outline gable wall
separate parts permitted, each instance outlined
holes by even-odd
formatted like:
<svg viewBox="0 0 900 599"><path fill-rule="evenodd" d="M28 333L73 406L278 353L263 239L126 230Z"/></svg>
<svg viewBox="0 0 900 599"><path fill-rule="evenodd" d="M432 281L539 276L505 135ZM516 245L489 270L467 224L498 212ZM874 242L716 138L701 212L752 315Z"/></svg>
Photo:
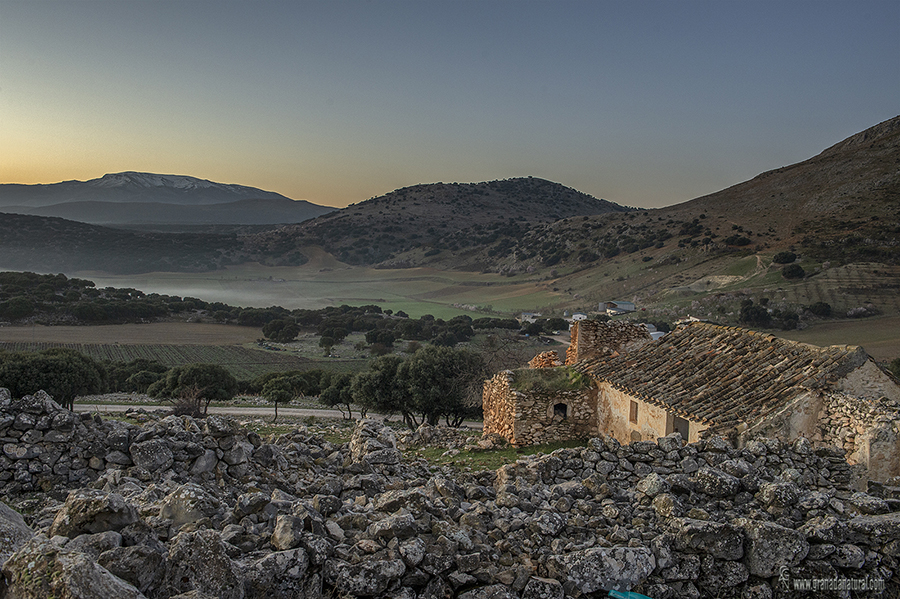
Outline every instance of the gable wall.
<svg viewBox="0 0 900 599"><path fill-rule="evenodd" d="M625 444L638 440L655 440L674 431L674 414L660 407L612 387L609 383L601 382L598 385L598 425L601 430ZM685 441L694 442L698 440L701 432L709 427L699 422L689 422L689 438ZM638 408L638 416L637 423L630 422L631 401L637 402Z"/></svg>

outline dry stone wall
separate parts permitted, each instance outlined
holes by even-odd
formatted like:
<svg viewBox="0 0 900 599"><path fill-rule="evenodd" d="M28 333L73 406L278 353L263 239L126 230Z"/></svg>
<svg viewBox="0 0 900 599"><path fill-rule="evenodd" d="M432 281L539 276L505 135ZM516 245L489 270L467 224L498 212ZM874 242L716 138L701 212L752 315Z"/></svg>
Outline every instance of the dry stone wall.
<svg viewBox="0 0 900 599"><path fill-rule="evenodd" d="M755 440L737 450L719 437L685 445L677 434L623 446L610 437L594 437L582 447L523 457L495 471L468 472L432 467L398 449L393 431L374 421L359 421L349 443L334 444L304 428L262 440L225 418L153 417L142 426L124 425L129 442L108 435L117 424L69 414L46 397L4 402L0 394L0 422L4 422L3 499L25 516L25 520L0 508L0 530L4 536L3 586L9 597L85 597L274 599L344 597L379 599L586 599L605 595L608 588L638 592L657 599L761 599L784 595L782 584L818 578L870 581L867 596L900 589L900 488L895 480L859 493L840 482L850 471L842 449L813 447L803 438L789 445L774 439ZM40 493L47 472L32 472L59 442L51 434L56 419L73 422L73 436L62 445L77 448L67 459L81 474L61 479L49 493ZM106 459L114 450L130 456L131 465ZM419 436L446 437L423 429Z"/></svg>
<svg viewBox="0 0 900 599"><path fill-rule="evenodd" d="M538 368L552 368L562 366L563 363L559 356L558 352L554 350L543 352L536 355L528 364L529 368L537 369Z"/></svg>
<svg viewBox="0 0 900 599"><path fill-rule="evenodd" d="M483 389L483 430L485 435L496 434L508 440L514 438L514 428L516 409L516 396L511 388L513 377L512 371L506 370L485 381Z"/></svg>

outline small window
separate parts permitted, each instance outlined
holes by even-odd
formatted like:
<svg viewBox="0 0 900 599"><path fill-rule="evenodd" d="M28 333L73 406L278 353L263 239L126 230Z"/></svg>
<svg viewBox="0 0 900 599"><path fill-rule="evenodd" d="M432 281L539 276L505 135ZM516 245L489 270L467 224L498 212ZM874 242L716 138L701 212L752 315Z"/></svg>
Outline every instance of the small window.
<svg viewBox="0 0 900 599"><path fill-rule="evenodd" d="M631 423L638 423L638 403L632 400L630 403L630 414L629 419Z"/></svg>
<svg viewBox="0 0 900 599"><path fill-rule="evenodd" d="M559 417L563 419L567 418L567 406L564 402L555 404L553 409L554 417Z"/></svg>

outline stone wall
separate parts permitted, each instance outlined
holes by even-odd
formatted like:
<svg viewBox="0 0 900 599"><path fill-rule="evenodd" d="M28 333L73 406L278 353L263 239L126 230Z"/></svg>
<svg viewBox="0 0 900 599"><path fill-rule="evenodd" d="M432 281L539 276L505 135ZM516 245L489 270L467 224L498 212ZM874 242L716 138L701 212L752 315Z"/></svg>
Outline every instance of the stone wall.
<svg viewBox="0 0 900 599"><path fill-rule="evenodd" d="M822 408L818 416L818 428L812 440L818 445L842 447L846 452L850 463L862 464L867 467L869 479L883 480L900 474L900 413L891 410L881 402L872 401L839 393L828 393L823 395Z"/></svg>
<svg viewBox="0 0 900 599"><path fill-rule="evenodd" d="M624 321L616 321L602 322L590 320L584 320L573 323L571 330L571 341L566 353L566 364L571 365L594 354L605 350L624 353L638 348L653 340L645 325Z"/></svg>
<svg viewBox="0 0 900 599"><path fill-rule="evenodd" d="M8 597L77 597L277 599L335 597L381 599L583 599L604 596L609 588L638 592L657 599L759 599L780 596L784 579L864 579L900 589L900 486L870 486L870 493L854 493L846 486L850 471L841 449L812 447L804 438L787 445L775 439L754 440L738 450L719 437L685 445L676 435L624 445L604 435L579 447L523 457L496 470L468 471L430 465L397 449L393 431L374 421L359 422L349 443L334 444L304 428L263 440L225 418L154 417L139 427L69 413L44 396L10 402L0 393L0 422L4 423L3 496L25 519L0 508L0 535L9 542L0 549L4 589ZM64 448L77 476L60 479L49 494L36 493L45 483L42 458ZM130 457L131 465L116 463L116 450ZM127 430L127 443L117 432Z"/></svg>
<svg viewBox="0 0 900 599"><path fill-rule="evenodd" d="M542 352L536 355L528 364L529 368L537 369L538 368L552 368L564 365L563 364L557 351L552 350L550 351Z"/></svg>
<svg viewBox="0 0 900 599"><path fill-rule="evenodd" d="M511 391L512 371L506 370L485 381L483 389L483 431L485 435L496 434L508 440L512 439L514 435L515 405L515 397Z"/></svg>
<svg viewBox="0 0 900 599"><path fill-rule="evenodd" d="M513 371L504 371L485 382L483 400L484 424L484 435L498 434L516 446L530 445L571 439L586 438L597 434L596 390L590 389L551 391L520 391L513 388Z"/></svg>

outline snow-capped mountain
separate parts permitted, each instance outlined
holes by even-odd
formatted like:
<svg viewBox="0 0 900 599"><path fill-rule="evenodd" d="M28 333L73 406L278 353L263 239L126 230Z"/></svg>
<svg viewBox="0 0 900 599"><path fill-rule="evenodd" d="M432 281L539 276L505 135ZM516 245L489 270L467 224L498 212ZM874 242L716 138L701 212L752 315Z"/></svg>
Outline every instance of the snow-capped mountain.
<svg viewBox="0 0 900 599"><path fill-rule="evenodd" d="M265 224L296 223L331 212L334 208L316 205L303 200L293 200L277 193L235 184L223 184L189 176L146 173L129 171L120 173L107 174L97 179L33 185L0 184L0 212L64 218L92 224Z"/></svg>
<svg viewBox="0 0 900 599"><path fill-rule="evenodd" d="M25 185L15 184L0 184L0 206L46 206L63 203L87 201L118 202L151 202L190 205L226 203L250 199L290 199L280 194L240 185L218 183L189 176L146 173L129 171L120 173L107 174L100 178L86 181L68 181L52 184Z"/></svg>

